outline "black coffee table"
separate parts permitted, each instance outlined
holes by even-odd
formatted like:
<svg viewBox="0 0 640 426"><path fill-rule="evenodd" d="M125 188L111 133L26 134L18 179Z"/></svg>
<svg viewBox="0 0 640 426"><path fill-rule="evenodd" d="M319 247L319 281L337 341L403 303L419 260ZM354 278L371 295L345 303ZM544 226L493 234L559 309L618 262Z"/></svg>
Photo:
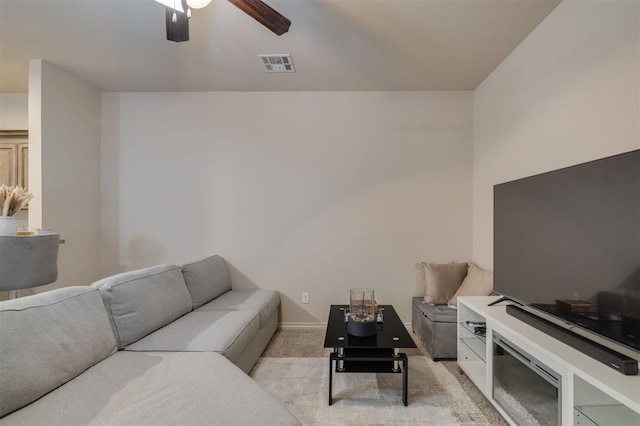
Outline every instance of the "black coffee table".
<svg viewBox="0 0 640 426"><path fill-rule="evenodd" d="M333 352L330 354L329 373L329 405L332 405L332 384L334 368L336 373L360 373L364 372L387 373L403 373L403 403L407 407L408 371L408 358L405 353L400 353L398 348L416 348L415 344L392 305L380 305L380 309L383 314L383 322L377 324L378 331L376 335L368 337L359 337L348 334L345 319L345 310L349 309L349 305L331 305L325 338L324 347L333 348Z"/></svg>

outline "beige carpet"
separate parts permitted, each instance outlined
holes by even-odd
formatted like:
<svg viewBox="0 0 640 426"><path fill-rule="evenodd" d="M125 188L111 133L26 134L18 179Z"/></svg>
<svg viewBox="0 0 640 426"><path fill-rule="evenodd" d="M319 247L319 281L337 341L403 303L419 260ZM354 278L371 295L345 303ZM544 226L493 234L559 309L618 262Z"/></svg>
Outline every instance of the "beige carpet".
<svg viewBox="0 0 640 426"><path fill-rule="evenodd" d="M458 382L443 365L423 356L414 356L409 358L409 404L406 408L402 403L402 375L365 373L351 374L334 374L333 405L328 406L328 358L261 358L251 374L254 379L288 407L304 425L430 425L491 425L489 421L467 395Z"/></svg>
<svg viewBox="0 0 640 426"><path fill-rule="evenodd" d="M272 383L264 387L276 386L277 390L272 392L285 403L304 407L304 402L296 397L297 392L277 394L284 389L299 386L305 378L304 373L310 369L311 365L306 365L304 358L318 358L322 366L318 368L316 378L306 386L313 391L318 404L315 423L310 420L304 424L332 424L338 425L349 424L363 424L368 422L350 423L344 422L349 413L344 412L335 418L329 408L333 409L339 406L363 405L367 412L389 409L399 411L400 417L385 424L411 424L411 417L406 417L407 412L419 410L420 404L413 405L413 397L417 400L429 399L417 395L427 395L432 386L442 386L441 383L449 384L456 392L446 393L452 397L445 401L443 406L436 406L443 401L433 400L435 405L429 411L443 413L448 410L448 415L442 415L443 424L476 424L506 425L504 420L471 381L459 370L456 361L432 362L425 348L416 340L417 348L403 351L410 357L409 386L410 384L409 407L404 407L401 400L402 390L402 379L400 375L390 374L369 375L365 374L337 374L333 378L350 381L363 379L367 376L376 376L375 382L393 381L393 385L386 388L384 397L375 390L371 389L348 398L345 393L338 393L338 388L334 387L334 405L327 407L328 394L329 354L331 350L323 347L325 329L278 330L262 355L251 375L258 374L265 377L265 381ZM426 381L419 379L412 369L420 365L426 365L441 379L437 381L441 385L427 383L418 390L410 387ZM288 377L285 382L278 382L276 374L268 371L282 364L287 365L289 370L298 371L302 378ZM441 424L429 419L413 419L420 424ZM374 419L369 417L368 424L383 424ZM415 358L426 357L423 362L410 362ZM474 416L478 409L481 415L477 423ZM283 358L275 363L270 362L269 358ZM349 387L343 392L354 392L355 388ZM468 409L469 400L476 409ZM464 413L472 413L468 419ZM298 415L294 408L290 407L294 413ZM302 414L300 418L304 419L306 415Z"/></svg>

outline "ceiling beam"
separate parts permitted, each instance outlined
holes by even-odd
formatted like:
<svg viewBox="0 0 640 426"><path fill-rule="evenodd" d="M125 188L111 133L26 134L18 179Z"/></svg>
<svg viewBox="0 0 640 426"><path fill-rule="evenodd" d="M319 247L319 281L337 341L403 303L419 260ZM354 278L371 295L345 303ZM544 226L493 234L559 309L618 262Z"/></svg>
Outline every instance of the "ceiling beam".
<svg viewBox="0 0 640 426"><path fill-rule="evenodd" d="M291 24L291 21L260 0L227 0L230 2L279 36L287 32Z"/></svg>

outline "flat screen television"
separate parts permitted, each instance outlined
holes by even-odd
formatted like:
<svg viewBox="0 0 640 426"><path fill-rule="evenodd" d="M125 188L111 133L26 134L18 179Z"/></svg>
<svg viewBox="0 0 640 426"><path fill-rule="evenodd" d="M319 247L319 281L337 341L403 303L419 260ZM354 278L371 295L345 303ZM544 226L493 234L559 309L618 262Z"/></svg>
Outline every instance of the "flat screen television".
<svg viewBox="0 0 640 426"><path fill-rule="evenodd" d="M640 360L640 149L629 152L501 184L494 185L494 286L496 291L520 303L529 311L569 330L634 359Z"/></svg>

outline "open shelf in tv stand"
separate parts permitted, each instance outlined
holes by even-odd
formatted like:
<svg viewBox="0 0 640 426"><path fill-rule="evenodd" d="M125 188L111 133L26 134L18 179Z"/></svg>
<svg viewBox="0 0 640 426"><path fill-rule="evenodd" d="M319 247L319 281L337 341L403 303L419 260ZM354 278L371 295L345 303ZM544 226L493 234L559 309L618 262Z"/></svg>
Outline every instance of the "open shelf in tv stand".
<svg viewBox="0 0 640 426"><path fill-rule="evenodd" d="M561 399L561 417L563 425L616 424L640 424L640 375L626 376L617 372L601 363L513 317L507 314L504 305L487 306L498 297L460 297L458 304L458 364L461 369L508 422L513 423L492 397L493 331L497 332L552 368L562 376ZM467 321L486 322L486 336L476 336L466 325ZM598 423L599 418L606 419L607 423Z"/></svg>

